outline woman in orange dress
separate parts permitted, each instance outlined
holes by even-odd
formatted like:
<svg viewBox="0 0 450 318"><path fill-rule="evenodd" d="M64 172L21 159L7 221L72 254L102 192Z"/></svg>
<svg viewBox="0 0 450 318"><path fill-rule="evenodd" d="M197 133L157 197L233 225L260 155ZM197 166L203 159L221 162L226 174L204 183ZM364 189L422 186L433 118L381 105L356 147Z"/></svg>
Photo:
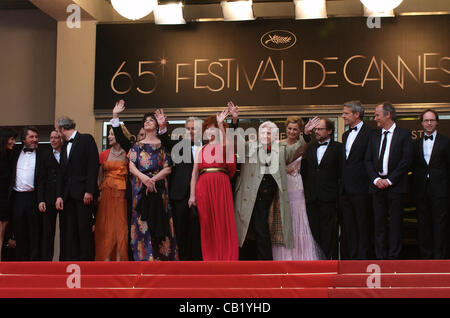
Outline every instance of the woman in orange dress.
<svg viewBox="0 0 450 318"><path fill-rule="evenodd" d="M109 144L113 147L102 152L100 156L99 186L101 193L97 214L95 228L95 260L100 261L128 261L128 236L127 213L127 208L125 195L128 172L128 162L126 153L117 142L111 129L108 136ZM126 128L122 126L125 136L130 135Z"/></svg>

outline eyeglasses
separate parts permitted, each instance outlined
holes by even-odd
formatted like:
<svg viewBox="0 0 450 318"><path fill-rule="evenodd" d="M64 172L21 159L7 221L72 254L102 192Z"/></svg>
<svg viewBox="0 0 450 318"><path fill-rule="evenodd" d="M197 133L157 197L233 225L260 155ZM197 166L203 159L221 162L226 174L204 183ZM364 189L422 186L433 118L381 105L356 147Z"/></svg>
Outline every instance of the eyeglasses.
<svg viewBox="0 0 450 318"><path fill-rule="evenodd" d="M425 123L433 123L437 121L436 119L426 119L422 121Z"/></svg>
<svg viewBox="0 0 450 318"><path fill-rule="evenodd" d="M322 130L326 130L326 128L316 128L318 127L314 128L314 130L320 130L318 131Z"/></svg>

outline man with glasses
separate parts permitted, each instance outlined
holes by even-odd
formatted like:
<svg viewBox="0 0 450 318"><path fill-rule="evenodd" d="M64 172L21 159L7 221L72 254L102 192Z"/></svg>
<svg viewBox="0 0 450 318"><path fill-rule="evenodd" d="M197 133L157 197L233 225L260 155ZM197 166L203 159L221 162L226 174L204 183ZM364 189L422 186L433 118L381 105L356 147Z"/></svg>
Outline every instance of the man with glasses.
<svg viewBox="0 0 450 318"><path fill-rule="evenodd" d="M414 153L413 174L416 203L416 208L418 220L418 238L421 259L441 259L446 258L446 252L448 233L447 225L448 217L449 174L450 164L450 146L449 139L437 132L437 128L439 120L438 113L434 110L428 109L420 114L421 124L424 130L424 135L414 143Z"/></svg>
<svg viewBox="0 0 450 318"><path fill-rule="evenodd" d="M325 118L321 118L318 125L314 129L316 141L309 146L303 160L302 158L301 172L304 182L305 196L307 213L311 231L315 240L321 248L327 259L331 259L336 257L336 241L337 233L336 228L337 206L338 188L341 169L341 162L342 144L333 140L334 132L334 122Z"/></svg>

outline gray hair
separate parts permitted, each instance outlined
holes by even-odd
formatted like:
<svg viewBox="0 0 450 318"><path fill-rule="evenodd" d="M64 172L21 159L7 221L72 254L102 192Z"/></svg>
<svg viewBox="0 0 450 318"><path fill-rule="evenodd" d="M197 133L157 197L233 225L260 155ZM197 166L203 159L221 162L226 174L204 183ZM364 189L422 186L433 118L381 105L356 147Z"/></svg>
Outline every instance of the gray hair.
<svg viewBox="0 0 450 318"><path fill-rule="evenodd" d="M277 125L271 121L266 121L262 123L259 127L259 129L266 128L266 127L272 129L278 129Z"/></svg>
<svg viewBox="0 0 450 318"><path fill-rule="evenodd" d="M360 101L350 101L344 103L344 107L350 108L353 114L358 113L361 120L364 116L364 114L365 110Z"/></svg>
<svg viewBox="0 0 450 318"><path fill-rule="evenodd" d="M76 125L75 121L66 116L62 116L57 119L56 124L58 128L63 128L67 130L75 129Z"/></svg>
<svg viewBox="0 0 450 318"><path fill-rule="evenodd" d="M202 121L201 119L197 117L191 116L192 117L188 117L186 120L185 125L189 122Z"/></svg>
<svg viewBox="0 0 450 318"><path fill-rule="evenodd" d="M397 117L396 111L393 105L389 102L384 102L379 104L380 105L382 105L383 113L384 116L387 116L387 113L390 113L390 116L393 121L394 121L398 118Z"/></svg>

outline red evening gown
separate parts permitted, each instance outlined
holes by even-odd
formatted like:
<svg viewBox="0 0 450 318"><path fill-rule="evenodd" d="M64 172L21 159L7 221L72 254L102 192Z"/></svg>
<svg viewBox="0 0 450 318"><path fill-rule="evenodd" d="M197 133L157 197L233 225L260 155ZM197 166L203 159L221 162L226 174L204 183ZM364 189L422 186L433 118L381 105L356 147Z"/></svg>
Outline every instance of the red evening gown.
<svg viewBox="0 0 450 318"><path fill-rule="evenodd" d="M201 160L198 165L199 171L199 176L196 185L195 192L201 230L201 240L203 260L207 261L216 260L238 260L239 254L238 240L235 220L233 198L230 179L236 172L236 164L233 152L228 155L228 163L224 160L226 156L224 146L217 144L209 144L201 148L200 153ZM200 174L201 170L206 168L222 168L227 170L227 173L221 172L205 172Z"/></svg>

